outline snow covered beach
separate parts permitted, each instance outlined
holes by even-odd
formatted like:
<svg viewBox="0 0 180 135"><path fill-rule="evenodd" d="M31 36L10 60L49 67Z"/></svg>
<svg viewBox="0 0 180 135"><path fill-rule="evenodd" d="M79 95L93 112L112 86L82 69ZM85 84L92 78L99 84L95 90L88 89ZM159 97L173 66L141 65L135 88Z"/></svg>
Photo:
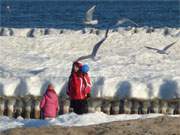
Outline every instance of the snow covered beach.
<svg viewBox="0 0 180 135"><path fill-rule="evenodd" d="M89 59L81 61L90 65L90 71L93 83L92 94L93 97L112 97L116 96L121 97L132 97L144 99L157 97L166 99L179 98L180 96L180 69L180 46L179 35L180 29L169 28L153 29L141 27L143 28L133 28L129 29L121 28L115 31L111 30L107 39L102 45L98 51L96 61ZM76 31L52 29L5 29L1 29L0 44L0 96L17 96L32 95L37 96L42 95L48 82L51 82L55 85L57 93L64 97L67 80L70 73L72 62L81 56L90 54L94 45L104 36L105 30L87 29ZM161 49L173 42L177 42L168 50L169 55L157 53L144 47L145 46L149 46Z"/></svg>
<svg viewBox="0 0 180 135"><path fill-rule="evenodd" d="M69 113L71 114L66 114L59 117L53 120L45 120L23 119L11 119L7 117L0 117L0 131L2 135L18 135L25 134L32 135L37 134L44 135L42 134L63 135L69 134L72 135L86 135L90 134L105 135L110 135L108 134L115 135L142 134L146 133L149 134L158 134L162 135L167 134L179 134L179 121L180 117L176 116L172 117L173 116L164 116L160 114L137 115L121 115L111 116L101 113L97 113L87 114L79 116L73 113Z"/></svg>
<svg viewBox="0 0 180 135"><path fill-rule="evenodd" d="M176 99L180 98L180 52L179 29L165 28L167 29L137 28L128 29L120 28L115 31L111 30L107 39L102 45L98 51L96 60L88 59L81 62L90 64L90 71L93 83L92 92L92 97L107 98L111 98L115 97L122 98L135 98L145 100L157 98L166 99ZM66 97L65 93L67 82L71 69L72 62L78 58L78 57L90 54L94 45L104 37L105 30L88 29L76 31L52 29L11 29L1 30L0 43L0 97L26 97L27 95L40 96L43 94L48 83L51 82L55 85L56 91L60 97ZM74 126L91 125L115 121L136 120L164 116L163 114L147 114L143 115L135 114L124 114L112 116L107 115L101 112L97 112L79 116L73 113L63 115L51 121L28 119L13 119L5 116L0 117L0 132L11 128L22 127L34 127L58 125L65 126ZM146 48L143 46L148 46L160 49L176 41L176 43L166 51L170 54L160 54ZM170 109L169 114L173 114L175 107L170 105L167 110ZM14 105L10 103L9 107L12 112ZM125 105L131 112L132 106ZM154 109L158 108L155 104ZM154 112L158 113L159 111L154 110ZM147 112L148 106L145 107ZM0 106L0 110L4 107ZM26 107L27 111L29 106Z"/></svg>
<svg viewBox="0 0 180 135"><path fill-rule="evenodd" d="M13 128L20 127L36 127L49 126L56 125L66 127L79 126L77 127L84 126L96 125L98 124L107 123L117 121L122 121L137 120L141 120L150 118L154 118L162 116L165 116L161 114L154 114L140 115L136 114L132 115L125 114L121 115L117 115L111 116L103 113L99 113L97 112L95 113L91 113L82 115L78 115L74 113L67 114L63 115L60 116L55 119L48 120L44 120L26 119L21 118L15 119L10 118L3 116L5 117L0 117L0 132ZM171 117L175 117L179 118L178 114L177 116L168 116Z"/></svg>

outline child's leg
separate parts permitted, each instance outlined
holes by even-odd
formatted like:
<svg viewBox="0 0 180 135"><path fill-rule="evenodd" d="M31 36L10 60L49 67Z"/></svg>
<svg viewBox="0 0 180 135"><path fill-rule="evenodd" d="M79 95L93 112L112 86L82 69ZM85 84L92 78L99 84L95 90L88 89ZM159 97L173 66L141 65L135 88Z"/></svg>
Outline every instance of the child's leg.
<svg viewBox="0 0 180 135"><path fill-rule="evenodd" d="M43 110L40 110L40 119L44 119L44 115Z"/></svg>
<svg viewBox="0 0 180 135"><path fill-rule="evenodd" d="M74 111L75 113L80 114L88 113L88 104L86 99L82 100L78 100L75 102L75 106Z"/></svg>
<svg viewBox="0 0 180 135"><path fill-rule="evenodd" d="M72 107L74 112L78 114L88 113L88 104L87 99L83 99L85 100L71 100L71 107Z"/></svg>
<svg viewBox="0 0 180 135"><path fill-rule="evenodd" d="M84 113L88 113L88 104L87 99L85 99L81 101L81 113L83 114Z"/></svg>
<svg viewBox="0 0 180 135"><path fill-rule="evenodd" d="M72 100L71 104L72 102L72 105L73 111L78 114L79 114L80 105L79 100Z"/></svg>
<svg viewBox="0 0 180 135"><path fill-rule="evenodd" d="M69 112L73 112L74 110L74 104L73 100L70 100L70 105Z"/></svg>

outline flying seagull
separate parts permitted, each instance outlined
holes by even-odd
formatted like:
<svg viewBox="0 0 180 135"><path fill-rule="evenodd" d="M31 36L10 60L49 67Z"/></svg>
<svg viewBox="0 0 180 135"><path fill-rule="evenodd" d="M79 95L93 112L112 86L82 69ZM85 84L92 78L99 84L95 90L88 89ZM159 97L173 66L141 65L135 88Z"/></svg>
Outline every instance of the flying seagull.
<svg viewBox="0 0 180 135"><path fill-rule="evenodd" d="M84 23L87 24L92 25L96 25L98 22L98 20L93 20L93 14L95 10L96 6L96 5L92 6L86 13L85 19Z"/></svg>
<svg viewBox="0 0 180 135"><path fill-rule="evenodd" d="M180 31L175 34L169 34L173 37L179 37L180 35Z"/></svg>
<svg viewBox="0 0 180 135"><path fill-rule="evenodd" d="M166 51L176 43L176 41L168 45L162 49L159 49L151 47L145 46L145 48L153 50L160 54L167 54L168 56L168 53Z"/></svg>
<svg viewBox="0 0 180 135"><path fill-rule="evenodd" d="M123 19L119 19L116 24L116 26L118 26L126 22L129 22L137 26L139 26L137 23L127 18L121 18Z"/></svg>
<svg viewBox="0 0 180 135"><path fill-rule="evenodd" d="M7 4L6 9L9 13L11 11L11 7L8 5Z"/></svg>
<svg viewBox="0 0 180 135"><path fill-rule="evenodd" d="M96 44L94 46L91 54L84 56L79 57L77 60L78 61L91 58L91 59L95 60L96 55L98 51L98 50L102 44L107 38L108 36L109 28L106 30L105 37L102 39Z"/></svg>

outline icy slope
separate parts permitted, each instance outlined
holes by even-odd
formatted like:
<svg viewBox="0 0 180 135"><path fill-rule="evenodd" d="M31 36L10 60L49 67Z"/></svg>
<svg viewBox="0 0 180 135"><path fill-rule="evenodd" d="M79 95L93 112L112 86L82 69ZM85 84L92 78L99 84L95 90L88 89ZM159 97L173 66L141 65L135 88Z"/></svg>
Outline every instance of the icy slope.
<svg viewBox="0 0 180 135"><path fill-rule="evenodd" d="M172 34L167 34L164 29L155 29L154 32L149 32L144 28L138 28L137 31L133 30L126 30L120 29L116 32L110 32L107 40L103 43L98 52L96 62L90 59L81 61L90 65L90 71L93 83L92 94L95 97L111 97L115 96L124 97L151 98L157 97L164 98L173 98L180 97L180 46L179 35L173 36L180 31L179 29L168 29ZM48 82L52 82L56 86L56 90L60 95L64 96L67 83L67 80L71 70L72 62L81 56L90 54L94 45L104 37L104 31L100 31L96 34L85 31L83 34L82 31L64 31L60 35L58 30L51 31L49 35L38 35L38 29L36 35L32 38L26 37L29 30L27 29L14 29L14 36L0 36L0 95L13 96L26 95L31 94L37 96L43 94ZM177 41L174 46L168 49L169 55L159 54L144 47L145 46L155 47L160 49L175 41Z"/></svg>

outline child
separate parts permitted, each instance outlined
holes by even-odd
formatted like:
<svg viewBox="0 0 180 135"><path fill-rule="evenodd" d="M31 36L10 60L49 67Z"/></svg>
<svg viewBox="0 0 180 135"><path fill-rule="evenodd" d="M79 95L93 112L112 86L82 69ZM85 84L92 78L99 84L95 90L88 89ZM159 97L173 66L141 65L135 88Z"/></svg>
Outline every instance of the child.
<svg viewBox="0 0 180 135"><path fill-rule="evenodd" d="M58 95L56 93L52 84L49 84L45 94L44 95L40 103L40 108L42 112L43 116L43 118L47 119L54 118L57 116L59 108Z"/></svg>
<svg viewBox="0 0 180 135"><path fill-rule="evenodd" d="M67 94L70 98L71 102L71 107L75 113L80 114L87 113L88 111L88 107L87 98L90 93L91 86L90 79L87 72L88 72L86 69L86 73L84 72L82 72L84 68L84 65L83 65L79 62L74 62L73 65L71 75L69 79ZM87 64L85 67L86 68L87 68ZM89 66L88 69L89 71Z"/></svg>
<svg viewBox="0 0 180 135"><path fill-rule="evenodd" d="M90 85L92 85L91 82L88 72L89 70L89 66L86 64L84 64L81 68L81 70L80 68L83 77L83 81L85 86L85 90L87 94L87 98L88 97L90 96L91 88L92 86Z"/></svg>

